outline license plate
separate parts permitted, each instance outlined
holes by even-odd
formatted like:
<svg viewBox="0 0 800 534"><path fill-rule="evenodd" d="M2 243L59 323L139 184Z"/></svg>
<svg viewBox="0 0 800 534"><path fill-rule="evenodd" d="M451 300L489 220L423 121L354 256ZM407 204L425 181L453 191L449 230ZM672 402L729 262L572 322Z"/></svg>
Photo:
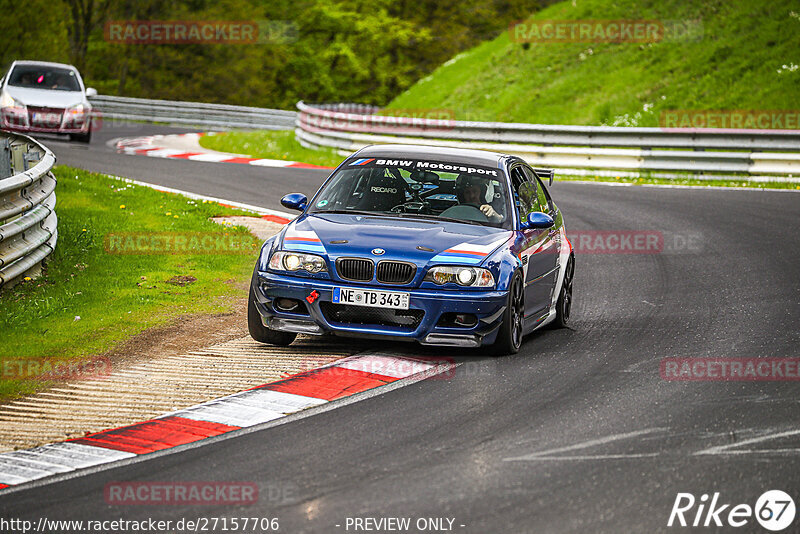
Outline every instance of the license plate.
<svg viewBox="0 0 800 534"><path fill-rule="evenodd" d="M61 120L61 116L56 113L48 113L34 112L32 118L34 122L42 124L60 124Z"/></svg>
<svg viewBox="0 0 800 534"><path fill-rule="evenodd" d="M375 307L379 307L405 310L409 308L409 304L410 294L408 293L337 287L334 288L332 301L336 303Z"/></svg>

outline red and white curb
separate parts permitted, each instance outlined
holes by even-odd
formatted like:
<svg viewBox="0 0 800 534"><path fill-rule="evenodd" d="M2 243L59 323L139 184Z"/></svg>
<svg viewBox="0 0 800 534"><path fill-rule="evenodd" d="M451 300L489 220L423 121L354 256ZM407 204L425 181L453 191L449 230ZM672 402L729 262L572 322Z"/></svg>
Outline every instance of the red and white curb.
<svg viewBox="0 0 800 534"><path fill-rule="evenodd" d="M409 383L453 370L458 365L448 358L404 357L379 354L363 354L344 358L330 364L241 392L166 414L152 420L92 434L80 438L25 450L0 454L0 494L6 488L50 477L131 459L277 420L307 409L321 406L404 380Z"/></svg>
<svg viewBox="0 0 800 534"><path fill-rule="evenodd" d="M255 158L243 155L219 152L200 147L199 138L206 133L187 133L183 134L155 135L142 137L117 139L114 145L119 153L145 156L206 162L246 164L267 167L318 169L332 169L328 167L299 162L264 158Z"/></svg>

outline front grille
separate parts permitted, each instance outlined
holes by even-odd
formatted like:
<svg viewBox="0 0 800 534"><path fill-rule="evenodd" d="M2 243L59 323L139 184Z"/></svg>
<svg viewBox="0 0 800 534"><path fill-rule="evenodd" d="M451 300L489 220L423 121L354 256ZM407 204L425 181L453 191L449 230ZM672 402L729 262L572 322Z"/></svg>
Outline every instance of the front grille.
<svg viewBox="0 0 800 534"><path fill-rule="evenodd" d="M400 310L341 304L325 301L320 303L320 309L328 322L354 325L392 326L411 330L416 329L421 322L425 312L418 309Z"/></svg>
<svg viewBox="0 0 800 534"><path fill-rule="evenodd" d="M51 127L55 128L60 126L64 115L64 108L41 107L29 106L27 108L29 115L29 123L33 126L38 126ZM35 115L38 117L45 117L43 118L35 119Z"/></svg>
<svg viewBox="0 0 800 534"><path fill-rule="evenodd" d="M358 258L341 258L336 261L337 272L342 279L353 281L368 282L372 280L373 276L374 265L372 261L368 259Z"/></svg>
<svg viewBox="0 0 800 534"><path fill-rule="evenodd" d="M63 114L65 110L64 108L49 107L33 106L27 106L28 112L41 112L52 113Z"/></svg>
<svg viewBox="0 0 800 534"><path fill-rule="evenodd" d="M380 261L377 266L376 273L377 282L391 284L406 284L412 281L416 272L416 265L404 262L388 261Z"/></svg>

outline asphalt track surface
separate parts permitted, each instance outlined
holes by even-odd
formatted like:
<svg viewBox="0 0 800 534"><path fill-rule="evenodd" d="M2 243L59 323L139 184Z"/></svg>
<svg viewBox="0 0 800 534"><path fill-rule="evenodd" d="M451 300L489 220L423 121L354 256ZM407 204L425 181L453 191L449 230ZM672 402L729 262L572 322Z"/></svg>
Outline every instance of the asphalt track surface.
<svg viewBox="0 0 800 534"><path fill-rule="evenodd" d="M271 168L266 172L261 167L239 164L225 164L206 162L190 162L197 165L186 166L176 159L143 157L119 154L108 144L121 137L137 137L160 134L195 132L200 130L134 123L124 127L104 128L94 132L92 141L89 146L62 140L42 138L46 145L53 150L57 158L57 163L114 175L229 200L258 205L265 208L287 211L279 203L282 195L289 192L299 192L309 195L313 194L325 178L330 174L329 170L304 169L302 173L293 168Z"/></svg>
<svg viewBox="0 0 800 534"><path fill-rule="evenodd" d="M667 240L665 251L649 254L577 254L573 323L570 329L541 331L526 338L520 354L503 358L486 357L478 350L461 354L454 376L414 383L327 412L140 462L13 493L0 498L1 517L67 519L234 517L279 517L281 532L345 532L347 517L454 517L454 532L655 532L691 530L666 526L677 492L720 494L720 503L755 505L757 497L771 488L785 490L800 504L800 392L797 382L673 382L662 379L658 364L664 357L796 357L800 355L800 233L800 193L623 187L557 182L551 189L571 231L660 231ZM282 191L312 192L326 173L306 170L261 168L116 155L98 135L90 149L50 142L59 162L273 208ZM105 503L104 484L122 481L195 481L199 480L250 481L261 484L260 502L247 506L112 506ZM432 353L406 344L382 344L381 351ZM667 250L682 237L693 236L692 250ZM737 532L764 531L752 519Z"/></svg>

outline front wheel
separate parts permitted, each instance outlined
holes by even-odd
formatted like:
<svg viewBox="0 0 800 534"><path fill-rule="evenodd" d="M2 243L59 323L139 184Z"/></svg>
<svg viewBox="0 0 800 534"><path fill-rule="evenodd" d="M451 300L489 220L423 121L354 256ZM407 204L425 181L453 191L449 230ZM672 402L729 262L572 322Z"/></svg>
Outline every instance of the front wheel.
<svg viewBox="0 0 800 534"><path fill-rule="evenodd" d="M279 331L270 329L264 326L260 315L255 305L255 294L251 285L248 301L248 311L247 316L249 333L254 340L262 343L280 346L288 346L294 341L297 335L296 333Z"/></svg>
<svg viewBox="0 0 800 534"><path fill-rule="evenodd" d="M572 287L574 275L574 263L575 265L574 255L570 255L566 268L562 287L556 305L556 317L554 321L553 326L557 328L562 328L567 326L569 321L572 302Z"/></svg>
<svg viewBox="0 0 800 534"><path fill-rule="evenodd" d="M515 272L509 287L507 305L503 317L503 321L500 327L497 338L493 347L493 352L497 355L501 355L516 354L519 350L522 342L524 319L524 286L522 278L519 272Z"/></svg>

